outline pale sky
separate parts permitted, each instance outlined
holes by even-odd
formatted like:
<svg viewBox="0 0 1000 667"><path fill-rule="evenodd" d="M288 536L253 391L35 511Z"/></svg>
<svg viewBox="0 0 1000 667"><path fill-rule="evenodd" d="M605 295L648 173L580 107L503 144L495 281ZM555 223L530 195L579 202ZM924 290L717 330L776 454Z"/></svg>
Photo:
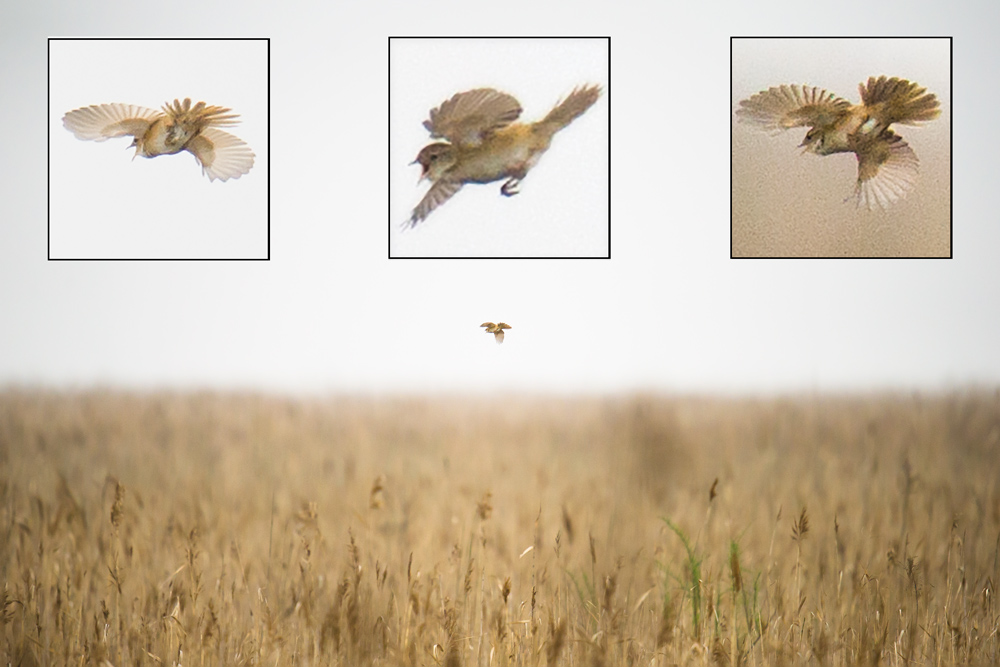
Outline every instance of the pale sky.
<svg viewBox="0 0 1000 667"><path fill-rule="evenodd" d="M0 193L0 386L247 389L282 392L616 392L642 390L705 392L942 388L1000 381L1000 288L996 257L1000 236L995 166L998 48L999 9L985 2L956 10L938 2L843 3L826 16L800 3L668 5L633 2L558 5L512 1L500 9L462 3L172 3L167 11L125 1L86 6L68 2L6 3L0 11L0 53L5 139ZM805 57L793 57L796 72L769 70L731 81L730 36L816 34L954 35L952 141L954 260L730 260L730 171L737 96L782 83L811 83L855 100L857 83L872 74L912 76L883 64L840 68L826 56L807 79ZM590 191L591 153L611 118L612 259L608 260L388 260L389 224L403 220L424 191L410 162L427 138L420 124L430 109L454 92L478 86L500 86L521 100L526 121L539 117L574 86L592 79L608 88L598 104L560 134L515 198L499 197L497 184L468 187L428 219L419 241L455 245L475 231L461 227L472 216L481 235L503 235L482 225L516 222L517 211L548 207L606 192L606 179ZM60 125L63 113L79 106L116 101L152 107L185 95L232 107L244 120L232 132L249 143L261 161L239 181L210 183L189 154L131 161L127 141L79 142ZM247 262L46 262L47 192L53 207L97 231L110 218L154 228L163 213L206 219L230 247L261 224L261 181L270 173L271 260ZM389 35L486 35L611 35L612 71L568 70L554 55L508 68L486 60L455 63L409 61L406 81L390 83ZM47 37L270 37L270 108L260 102L261 65L243 50L151 60L141 74L82 59L70 81L47 58ZM946 126L945 117L923 127L901 130L921 158L921 178L934 169L934 135ZM808 175L836 157L800 156L790 142L761 135ZM500 319L514 326L500 347L478 325ZM828 186L834 195L852 188L849 168ZM918 80L943 98L950 93L931 76ZM159 196L147 209L132 204L144 191ZM47 140L54 161L47 190Z"/></svg>

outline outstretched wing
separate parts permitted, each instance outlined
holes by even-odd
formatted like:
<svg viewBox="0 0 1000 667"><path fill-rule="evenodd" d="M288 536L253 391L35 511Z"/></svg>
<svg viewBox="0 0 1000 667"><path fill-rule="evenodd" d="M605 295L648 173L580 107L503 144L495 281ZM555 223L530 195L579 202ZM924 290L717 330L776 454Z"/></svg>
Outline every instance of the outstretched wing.
<svg viewBox="0 0 1000 667"><path fill-rule="evenodd" d="M914 187L918 173L918 160L914 152L900 136L889 131L878 141L873 143L862 152L858 153L858 178L855 190L857 205L872 210L877 207L885 209L893 202L903 197Z"/></svg>
<svg viewBox="0 0 1000 667"><path fill-rule="evenodd" d="M802 85L781 85L756 94L749 98L740 102L740 108L736 110L736 115L741 121L769 131L778 131L798 126L818 127L832 124L851 106L848 101L819 88Z"/></svg>
<svg viewBox="0 0 1000 667"><path fill-rule="evenodd" d="M116 103L112 104L93 105L68 112L63 118L63 125L80 140L104 141L108 139L127 135L142 136L156 119L162 116L161 112L138 106Z"/></svg>
<svg viewBox="0 0 1000 667"><path fill-rule="evenodd" d="M878 77L870 77L866 84L859 84L859 89L863 103L871 115L875 117L885 126L895 123L914 124L935 119L940 113L940 107L936 96L912 82L893 77L894 78Z"/></svg>
<svg viewBox="0 0 1000 667"><path fill-rule="evenodd" d="M225 181L231 178L237 178L249 172L253 165L255 155L247 144L237 137L209 126L186 143L185 149L194 155L211 181L217 179Z"/></svg>
<svg viewBox="0 0 1000 667"><path fill-rule="evenodd" d="M513 327L503 322L501 322L496 325L498 329L510 329Z"/></svg>
<svg viewBox="0 0 1000 667"><path fill-rule="evenodd" d="M456 94L436 108L430 111L429 119L423 123L433 138L444 138L453 143L467 145L478 145L488 134L508 125L520 116L522 109L517 100L511 95L487 88L483 88Z"/></svg>
<svg viewBox="0 0 1000 667"><path fill-rule="evenodd" d="M414 227L420 222L427 218L432 211L449 199L461 189L463 184L458 181L437 180L412 212L410 217L403 225L403 229Z"/></svg>
<svg viewBox="0 0 1000 667"><path fill-rule="evenodd" d="M484 327L487 333L494 333L497 329L497 325L492 322L486 322L482 324L481 323L480 327Z"/></svg>

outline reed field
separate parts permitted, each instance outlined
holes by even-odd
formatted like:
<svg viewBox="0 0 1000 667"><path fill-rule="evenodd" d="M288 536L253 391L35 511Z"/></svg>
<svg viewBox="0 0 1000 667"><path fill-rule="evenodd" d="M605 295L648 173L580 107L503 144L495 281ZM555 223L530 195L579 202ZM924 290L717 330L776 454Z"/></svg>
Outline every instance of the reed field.
<svg viewBox="0 0 1000 667"><path fill-rule="evenodd" d="M1000 604L1000 392L751 398L636 396L593 398L517 397L296 399L248 394L58 392L0 391L0 655L4 665L392 665L463 666L822 665L1000 665Z"/></svg>

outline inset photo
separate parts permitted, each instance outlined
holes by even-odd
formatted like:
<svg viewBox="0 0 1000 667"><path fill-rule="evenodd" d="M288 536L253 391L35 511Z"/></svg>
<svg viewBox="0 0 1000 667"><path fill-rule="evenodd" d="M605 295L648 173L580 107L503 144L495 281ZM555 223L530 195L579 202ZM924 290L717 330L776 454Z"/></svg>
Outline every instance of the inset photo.
<svg viewBox="0 0 1000 667"><path fill-rule="evenodd" d="M610 258L611 225L610 206L610 37L454 38L389 37L389 258Z"/></svg>
<svg viewBox="0 0 1000 667"><path fill-rule="evenodd" d="M265 38L235 39L49 39L49 93L48 126L49 166L48 255L49 260L269 260L269 40Z"/></svg>
<svg viewBox="0 0 1000 667"><path fill-rule="evenodd" d="M731 258L841 257L864 258L950 258L952 254L951 141L951 37L855 38L788 38L732 37L731 42L732 111L731 116Z"/></svg>

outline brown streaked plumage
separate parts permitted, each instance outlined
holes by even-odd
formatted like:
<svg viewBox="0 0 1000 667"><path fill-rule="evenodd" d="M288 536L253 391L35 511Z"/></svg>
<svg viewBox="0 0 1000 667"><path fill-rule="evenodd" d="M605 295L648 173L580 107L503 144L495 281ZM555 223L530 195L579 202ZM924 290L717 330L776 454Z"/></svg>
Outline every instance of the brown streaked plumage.
<svg viewBox="0 0 1000 667"><path fill-rule="evenodd" d="M517 186L549 147L554 134L569 124L593 105L603 92L600 86L590 85L576 88L541 120L533 123L515 123L523 110L514 96L489 88L477 89L457 94L431 111L424 125L432 137L447 140L429 144L420 151L414 162L422 166L421 180L428 179L433 184L402 228L413 227L456 193L466 183L487 183L506 179L500 190L503 195L512 196L518 193Z"/></svg>
<svg viewBox="0 0 1000 667"><path fill-rule="evenodd" d="M503 322L496 323L490 322L486 322L480 325L480 326L485 328L485 332L494 334L497 344L502 344L504 339L504 330L513 328L511 326Z"/></svg>
<svg viewBox="0 0 1000 667"><path fill-rule="evenodd" d="M230 113L232 109L215 106L207 106L203 101L193 105L188 97L183 103L178 100L164 105L162 112L138 106L114 103L88 106L68 112L63 119L64 126L80 140L104 141L110 138L131 135L134 139L130 147L136 147L135 155L149 158L176 153L185 150L193 154L210 180L218 179L224 181L248 173L253 165L255 155L246 143L234 136L217 128L238 124L238 114Z"/></svg>
<svg viewBox="0 0 1000 667"><path fill-rule="evenodd" d="M939 103L935 95L907 80L881 76L868 78L867 84L859 84L861 103L856 105L816 87L789 85L774 87L741 101L736 114L741 121L769 131L778 131L799 126L810 126L801 145L807 151L821 155L845 152L854 152L858 162L858 177L855 189L856 203L869 209L885 208L912 190L917 178L918 160L914 152L905 141L889 127L895 123L915 125L936 118L940 112Z"/></svg>

